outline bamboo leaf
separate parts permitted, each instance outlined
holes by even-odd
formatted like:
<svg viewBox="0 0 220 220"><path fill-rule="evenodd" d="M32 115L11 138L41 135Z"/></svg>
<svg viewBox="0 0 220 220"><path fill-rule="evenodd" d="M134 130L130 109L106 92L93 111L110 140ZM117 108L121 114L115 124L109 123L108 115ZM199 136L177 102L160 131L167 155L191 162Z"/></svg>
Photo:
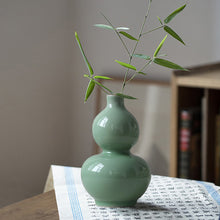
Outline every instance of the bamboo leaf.
<svg viewBox="0 0 220 220"><path fill-rule="evenodd" d="M98 75L93 77L96 79L104 79L108 80L112 79L112 78L105 76L100 76Z"/></svg>
<svg viewBox="0 0 220 220"><path fill-rule="evenodd" d="M163 24L159 16L157 16L157 18L159 21L162 26Z"/></svg>
<svg viewBox="0 0 220 220"><path fill-rule="evenodd" d="M164 26L164 30L173 37L179 41L183 44L185 45L184 41L180 38L180 36L169 27L168 26Z"/></svg>
<svg viewBox="0 0 220 220"><path fill-rule="evenodd" d="M94 74L93 70L85 54L83 49L79 38L77 32L75 32L75 37L77 41L79 47L83 57L89 71L91 76Z"/></svg>
<svg viewBox="0 0 220 220"><path fill-rule="evenodd" d="M167 37L167 34L160 43L156 49L154 53L154 57L157 57L158 54L165 41Z"/></svg>
<svg viewBox="0 0 220 220"><path fill-rule="evenodd" d="M138 99L136 98L131 96L125 95L121 93L116 93L115 95L119 96L123 98L130 99Z"/></svg>
<svg viewBox="0 0 220 220"><path fill-rule="evenodd" d="M90 81L87 88L85 96L84 102L86 102L94 89L95 85L95 84L91 79Z"/></svg>
<svg viewBox="0 0 220 220"><path fill-rule="evenodd" d="M104 24L94 24L94 26L100 28L105 29L114 30L114 28L112 26Z"/></svg>
<svg viewBox="0 0 220 220"><path fill-rule="evenodd" d="M148 75L146 73L139 71L138 73L142 75Z"/></svg>
<svg viewBox="0 0 220 220"><path fill-rule="evenodd" d="M164 18L164 23L168 24L166 23L168 23L179 13L186 7L186 4L182 6L174 11L165 19Z"/></svg>
<svg viewBox="0 0 220 220"><path fill-rule="evenodd" d="M151 58L152 57L141 54L133 54L133 57L136 57L141 58L146 60L150 60Z"/></svg>
<svg viewBox="0 0 220 220"><path fill-rule="evenodd" d="M126 27L117 27L116 30L130 30L130 28Z"/></svg>
<svg viewBox="0 0 220 220"><path fill-rule="evenodd" d="M108 88L99 82L92 79L91 79L93 82L101 87L112 94L114 93Z"/></svg>
<svg viewBox="0 0 220 220"><path fill-rule="evenodd" d="M173 69L188 71L188 70L180 66L179 65L167 60L159 58L156 58L152 61L155 63L162 66Z"/></svg>
<svg viewBox="0 0 220 220"><path fill-rule="evenodd" d="M132 40L138 41L138 39L137 39L131 35L126 32L122 31L119 32L119 33Z"/></svg>
<svg viewBox="0 0 220 220"><path fill-rule="evenodd" d="M129 64L116 60L114 61L116 62L122 66L136 71L136 67L132 66L134 65Z"/></svg>

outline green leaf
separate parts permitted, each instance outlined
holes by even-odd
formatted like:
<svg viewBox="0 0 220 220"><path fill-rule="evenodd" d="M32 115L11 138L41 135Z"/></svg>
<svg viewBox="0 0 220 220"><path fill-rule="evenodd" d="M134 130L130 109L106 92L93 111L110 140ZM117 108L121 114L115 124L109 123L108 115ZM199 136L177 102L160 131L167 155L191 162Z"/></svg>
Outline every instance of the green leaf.
<svg viewBox="0 0 220 220"><path fill-rule="evenodd" d="M123 98L130 99L138 99L136 98L131 96L125 95L121 93L116 93L115 95L119 96Z"/></svg>
<svg viewBox="0 0 220 220"><path fill-rule="evenodd" d="M167 34L160 43L156 49L154 53L154 57L157 57L158 54L165 41L167 37Z"/></svg>
<svg viewBox="0 0 220 220"><path fill-rule="evenodd" d="M139 40L135 38L131 35L126 32L122 31L119 32L119 33L132 40L138 41Z"/></svg>
<svg viewBox="0 0 220 220"><path fill-rule="evenodd" d="M104 24L94 24L94 26L100 28L105 29L114 30L114 28L112 26Z"/></svg>
<svg viewBox="0 0 220 220"><path fill-rule="evenodd" d="M136 67L134 67L134 66L120 61L116 60L114 61L116 62L122 66L136 71Z"/></svg>
<svg viewBox="0 0 220 220"><path fill-rule="evenodd" d="M162 66L173 69L188 71L188 70L180 66L179 65L164 59L158 58L156 58L152 61L155 63Z"/></svg>
<svg viewBox="0 0 220 220"><path fill-rule="evenodd" d="M91 77L87 74L82 75L87 78Z"/></svg>
<svg viewBox="0 0 220 220"><path fill-rule="evenodd" d="M90 75L93 75L94 73L92 68L85 54L80 41L78 35L76 31L75 33L75 37L76 39L81 52L85 62L90 73Z"/></svg>
<svg viewBox="0 0 220 220"><path fill-rule="evenodd" d="M161 25L163 25L163 24L159 16L157 16L158 19Z"/></svg>
<svg viewBox="0 0 220 220"><path fill-rule="evenodd" d="M94 83L98 85L112 94L114 93L108 88L99 82L92 79L91 79Z"/></svg>
<svg viewBox="0 0 220 220"><path fill-rule="evenodd" d="M133 57L136 57L141 58L146 60L150 60L151 58L152 57L141 54L133 54Z"/></svg>
<svg viewBox="0 0 220 220"><path fill-rule="evenodd" d="M129 30L131 28L125 27L117 27L116 30Z"/></svg>
<svg viewBox="0 0 220 220"><path fill-rule="evenodd" d="M166 26L164 26L164 30L173 37L179 41L183 44L185 45L184 41L182 40L178 34L173 31L170 27Z"/></svg>
<svg viewBox="0 0 220 220"><path fill-rule="evenodd" d="M86 102L94 89L95 85L95 84L91 79L90 81L87 88L85 97L84 102Z"/></svg>
<svg viewBox="0 0 220 220"><path fill-rule="evenodd" d="M108 80L112 79L112 78L105 76L100 76L98 75L93 77L96 79L104 79Z"/></svg>
<svg viewBox="0 0 220 220"><path fill-rule="evenodd" d="M146 73L139 71L138 73L142 75L148 75Z"/></svg>
<svg viewBox="0 0 220 220"><path fill-rule="evenodd" d="M168 24L166 23L168 23L179 13L186 7L186 4L177 9L173 12L165 19L164 18L164 23Z"/></svg>

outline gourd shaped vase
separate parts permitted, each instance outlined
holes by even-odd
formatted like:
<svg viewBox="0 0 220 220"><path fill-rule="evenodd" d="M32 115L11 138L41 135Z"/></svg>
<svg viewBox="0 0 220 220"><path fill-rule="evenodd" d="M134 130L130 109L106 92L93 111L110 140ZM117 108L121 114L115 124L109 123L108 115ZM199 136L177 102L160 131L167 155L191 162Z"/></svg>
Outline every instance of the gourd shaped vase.
<svg viewBox="0 0 220 220"><path fill-rule="evenodd" d="M98 145L102 148L102 152L87 159L84 163L81 170L81 176L83 184L88 193L95 199L95 203L99 206L118 207L132 206L136 204L138 198L141 197L146 190L150 182L151 176L149 168L146 162L141 158L130 153L130 149L138 141L139 131L138 124L134 116L124 107L124 98L116 95L107 95L107 107L97 115L93 122L92 130L94 139Z"/></svg>

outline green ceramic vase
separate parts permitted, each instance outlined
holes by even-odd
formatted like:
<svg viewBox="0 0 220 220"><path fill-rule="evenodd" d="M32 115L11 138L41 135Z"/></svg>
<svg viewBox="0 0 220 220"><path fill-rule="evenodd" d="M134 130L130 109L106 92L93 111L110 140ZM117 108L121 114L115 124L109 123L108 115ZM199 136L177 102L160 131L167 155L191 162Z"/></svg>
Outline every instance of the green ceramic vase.
<svg viewBox="0 0 220 220"><path fill-rule="evenodd" d="M88 193L94 198L97 205L100 206L117 207L132 206L136 204L137 200L146 190L150 182L151 176L147 163L141 158L130 153L130 149L138 141L139 132L138 123L132 114L128 112L124 105L124 100L122 97L111 95L107 95L107 105L105 109L98 114L94 120L92 129L94 138L96 142L102 149L102 153L93 156L87 159L84 163L81 170L81 176L83 184Z"/></svg>

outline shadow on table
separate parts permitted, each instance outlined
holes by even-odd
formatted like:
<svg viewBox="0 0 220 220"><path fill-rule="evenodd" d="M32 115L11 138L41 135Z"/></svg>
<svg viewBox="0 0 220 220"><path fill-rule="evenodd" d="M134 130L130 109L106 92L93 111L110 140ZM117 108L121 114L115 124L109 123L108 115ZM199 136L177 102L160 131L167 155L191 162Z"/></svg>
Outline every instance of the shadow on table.
<svg viewBox="0 0 220 220"><path fill-rule="evenodd" d="M131 218L140 220L143 219L147 219L153 215L155 218L160 219L161 219L161 215L160 214L162 213L168 216L173 212L173 210L172 208L168 208L164 206L151 203L139 202L135 205L135 207L118 208L116 212L116 210L114 210L114 217L117 217L121 215L124 217L133 217ZM113 207L112 209L114 209ZM171 215L170 217L172 217Z"/></svg>
<svg viewBox="0 0 220 220"><path fill-rule="evenodd" d="M170 208L168 208L162 205L152 204L154 203L137 202L137 203L133 209L145 211L158 211L169 212L173 210Z"/></svg>

